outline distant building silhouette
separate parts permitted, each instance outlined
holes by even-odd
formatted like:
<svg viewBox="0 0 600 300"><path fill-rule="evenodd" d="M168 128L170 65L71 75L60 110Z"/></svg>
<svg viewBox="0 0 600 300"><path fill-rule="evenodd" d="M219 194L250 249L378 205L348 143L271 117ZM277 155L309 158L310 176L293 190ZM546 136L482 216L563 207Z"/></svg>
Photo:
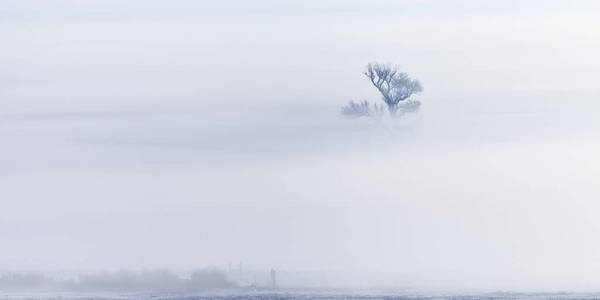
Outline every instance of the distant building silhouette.
<svg viewBox="0 0 600 300"><path fill-rule="evenodd" d="M276 271L273 269L270 270L271 284L272 288L277 288L277 284Z"/></svg>

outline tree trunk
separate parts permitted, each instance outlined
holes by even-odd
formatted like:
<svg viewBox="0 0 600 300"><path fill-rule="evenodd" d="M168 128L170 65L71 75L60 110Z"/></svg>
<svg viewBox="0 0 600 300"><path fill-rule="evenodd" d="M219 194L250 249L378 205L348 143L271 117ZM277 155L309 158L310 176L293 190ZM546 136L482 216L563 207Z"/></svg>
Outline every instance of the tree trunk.
<svg viewBox="0 0 600 300"><path fill-rule="evenodd" d="M388 110L391 117L394 118L397 116L398 106L393 104L388 104Z"/></svg>

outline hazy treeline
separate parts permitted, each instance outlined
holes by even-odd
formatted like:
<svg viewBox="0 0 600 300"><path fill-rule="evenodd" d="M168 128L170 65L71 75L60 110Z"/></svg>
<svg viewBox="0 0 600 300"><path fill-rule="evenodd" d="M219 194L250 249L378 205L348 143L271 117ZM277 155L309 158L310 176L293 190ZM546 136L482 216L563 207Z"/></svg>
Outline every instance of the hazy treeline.
<svg viewBox="0 0 600 300"><path fill-rule="evenodd" d="M0 291L28 291L51 290L96 291L129 291L152 290L194 290L235 288L236 284L228 280L226 274L218 269L201 269L191 273L189 277L179 276L167 270L128 271L108 272L80 275L74 280L61 280L37 273L25 273L9 272L0 274Z"/></svg>

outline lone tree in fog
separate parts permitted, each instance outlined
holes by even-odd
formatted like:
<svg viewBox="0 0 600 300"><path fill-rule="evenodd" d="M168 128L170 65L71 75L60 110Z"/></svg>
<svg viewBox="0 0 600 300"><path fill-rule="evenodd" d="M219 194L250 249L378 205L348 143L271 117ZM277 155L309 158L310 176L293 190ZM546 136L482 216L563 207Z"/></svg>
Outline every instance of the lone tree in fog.
<svg viewBox="0 0 600 300"><path fill-rule="evenodd" d="M366 72L364 73L378 90L381 93L383 101L387 104L388 110L391 116L396 116L399 109L399 104L409 98L413 95L422 91L422 87L419 81L410 78L407 73L399 72L397 67L388 64L368 63Z"/></svg>
<svg viewBox="0 0 600 300"><path fill-rule="evenodd" d="M408 100L412 95L422 92L422 87L419 81L411 78L405 73L399 71L398 67L387 64L380 64L375 62L368 64L364 75L368 77L371 83L375 86L382 96L382 100L386 103L390 116L395 117L403 113L415 111L420 107L420 101ZM350 116L366 116L381 115L381 111L376 109L376 104L373 111L367 101L357 104L350 100L350 105L342 107L342 114Z"/></svg>

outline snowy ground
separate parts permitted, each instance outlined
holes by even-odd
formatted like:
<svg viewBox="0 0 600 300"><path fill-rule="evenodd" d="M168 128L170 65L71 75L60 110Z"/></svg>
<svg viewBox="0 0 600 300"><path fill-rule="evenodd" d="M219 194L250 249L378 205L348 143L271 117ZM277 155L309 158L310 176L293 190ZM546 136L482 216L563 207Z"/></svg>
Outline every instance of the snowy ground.
<svg viewBox="0 0 600 300"><path fill-rule="evenodd" d="M159 299L212 300L240 300L244 299L265 300L285 300L290 299L313 300L333 300L352 299L361 300L365 299L374 300L398 300L402 299L413 300L454 299L496 299L494 300L504 299L600 299L600 294L542 293L510 293L460 294L401 294L374 292L345 293L340 291L332 292L306 292L293 291L289 292L255 292L233 293L213 293L191 294L165 293L126 293L122 294L114 293L0 293L0 299L61 299L65 300L76 299L91 299L98 300L105 299L109 300L116 299Z"/></svg>

